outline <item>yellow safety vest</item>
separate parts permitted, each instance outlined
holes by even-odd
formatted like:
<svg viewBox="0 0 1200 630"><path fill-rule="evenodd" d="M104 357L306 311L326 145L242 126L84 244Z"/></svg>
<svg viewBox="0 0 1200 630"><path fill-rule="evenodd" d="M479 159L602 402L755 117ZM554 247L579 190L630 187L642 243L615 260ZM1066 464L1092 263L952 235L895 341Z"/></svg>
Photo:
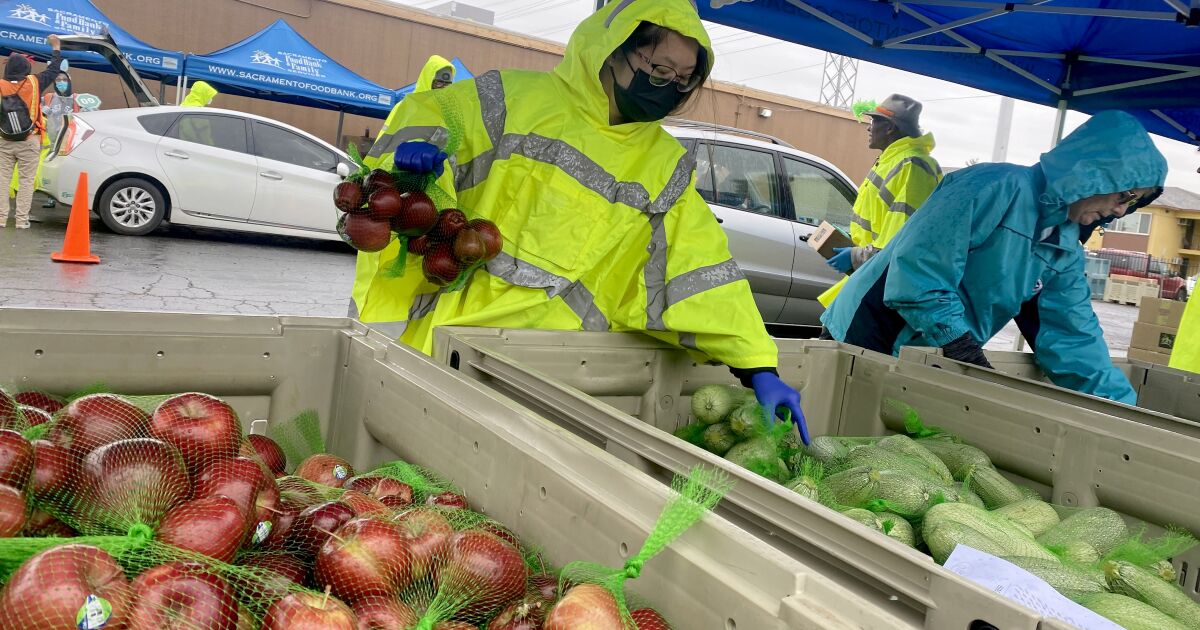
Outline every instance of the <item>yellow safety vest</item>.
<svg viewBox="0 0 1200 630"><path fill-rule="evenodd" d="M854 206L850 234L857 247L872 246L881 250L896 235L907 220L926 200L942 179L942 172L938 164L930 154L936 144L931 133L917 138L902 138L884 150L860 187ZM846 277L817 298L827 308L839 293Z"/></svg>
<svg viewBox="0 0 1200 630"><path fill-rule="evenodd" d="M1176 338L1169 363L1169 367L1193 372L1200 373L1200 297L1192 296L1187 305Z"/></svg>
<svg viewBox="0 0 1200 630"><path fill-rule="evenodd" d="M452 325L604 331L640 331L693 351L698 359L719 361L735 368L776 367L778 350L766 331L748 284L729 253L725 234L694 187L694 159L657 123L609 124L608 100L598 78L604 61L645 20L695 38L712 53L707 35L689 0L638 0L611 4L585 20L573 34L562 62L553 72L495 71L444 89L412 95L394 112L380 141L395 145L391 138L422 139L454 148L455 167L448 169L459 206L469 215L494 220L504 237L503 253L474 274L465 290L449 293L423 280L418 257L409 255L403 277L388 272L397 250L384 250L377 272L356 290L362 320L429 354L435 326Z"/></svg>

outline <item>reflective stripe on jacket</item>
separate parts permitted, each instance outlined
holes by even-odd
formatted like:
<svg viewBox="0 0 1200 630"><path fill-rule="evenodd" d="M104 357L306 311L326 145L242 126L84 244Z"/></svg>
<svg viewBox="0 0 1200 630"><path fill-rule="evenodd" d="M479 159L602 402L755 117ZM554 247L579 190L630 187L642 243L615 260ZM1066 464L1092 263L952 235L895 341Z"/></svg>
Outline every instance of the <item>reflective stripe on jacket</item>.
<svg viewBox="0 0 1200 630"><path fill-rule="evenodd" d="M901 138L884 150L860 187L854 206L850 234L856 247L870 247L881 249L887 245L909 218L926 200L942 179L942 170L931 154L935 144L932 133L916 138ZM827 308L845 283L845 277L817 299Z"/></svg>
<svg viewBox="0 0 1200 630"><path fill-rule="evenodd" d="M476 273L465 290L449 294L422 280L419 257L410 256L403 277L379 271L370 278L359 302L360 318L429 354L435 326L453 325L582 330L641 331L735 368L776 367L778 350L766 331L748 285L729 252L724 232L694 187L694 159L657 123L609 124L608 100L598 79L603 62L644 20L672 29L711 47L696 12L687 0L636 0L611 4L584 21L572 36L562 63L552 72L496 71L443 89L407 97L388 128L413 139L457 137L456 166L447 170L460 206L470 215L494 220L504 237L503 253ZM381 269L390 266L397 252L390 248L381 255Z"/></svg>

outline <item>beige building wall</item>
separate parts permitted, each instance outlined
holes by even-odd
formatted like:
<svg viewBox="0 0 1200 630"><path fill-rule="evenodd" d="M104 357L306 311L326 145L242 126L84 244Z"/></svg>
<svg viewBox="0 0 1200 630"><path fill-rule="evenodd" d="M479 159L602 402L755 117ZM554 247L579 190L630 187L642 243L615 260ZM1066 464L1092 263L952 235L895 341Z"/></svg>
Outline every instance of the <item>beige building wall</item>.
<svg viewBox="0 0 1200 630"><path fill-rule="evenodd" d="M207 53L243 39L281 18L333 59L370 80L393 89L412 83L429 55L458 56L476 75L495 68L551 69L562 56L562 45L464 21L444 18L381 0L93 0L114 22L154 46L198 54ZM861 181L878 154L866 148L866 127L847 113L807 101L730 84L716 83L699 98L687 117L771 134L835 164L856 182ZM299 127L330 141L335 141L338 112L221 95L213 105L264 115ZM79 71L72 74L77 90L98 94L107 107L125 106L119 82L114 75ZM343 136L375 135L382 120L347 115ZM165 87L167 102L175 103L174 85ZM759 117L760 108L772 109L771 118ZM157 94L158 83L148 82Z"/></svg>
<svg viewBox="0 0 1200 630"><path fill-rule="evenodd" d="M1179 224L1179 212L1172 209L1153 207L1148 208L1153 216L1146 252L1150 255L1168 260L1172 260L1180 257L1184 233L1182 228Z"/></svg>

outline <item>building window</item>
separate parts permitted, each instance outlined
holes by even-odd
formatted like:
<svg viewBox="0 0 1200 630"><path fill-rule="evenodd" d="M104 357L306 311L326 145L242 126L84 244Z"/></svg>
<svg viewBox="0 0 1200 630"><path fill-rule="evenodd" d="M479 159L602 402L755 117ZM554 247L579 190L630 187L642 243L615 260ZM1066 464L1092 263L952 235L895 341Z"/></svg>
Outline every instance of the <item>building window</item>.
<svg viewBox="0 0 1200 630"><path fill-rule="evenodd" d="M1106 229L1110 231L1148 235L1150 231L1153 215L1143 212L1139 212L1113 221Z"/></svg>

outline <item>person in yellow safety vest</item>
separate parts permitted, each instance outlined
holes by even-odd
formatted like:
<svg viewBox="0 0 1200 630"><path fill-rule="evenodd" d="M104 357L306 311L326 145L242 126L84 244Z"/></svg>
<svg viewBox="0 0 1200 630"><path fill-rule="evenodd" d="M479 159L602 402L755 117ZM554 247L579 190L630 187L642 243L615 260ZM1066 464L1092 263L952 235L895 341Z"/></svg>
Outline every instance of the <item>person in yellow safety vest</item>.
<svg viewBox="0 0 1200 630"><path fill-rule="evenodd" d="M891 240L940 183L943 173L931 154L935 144L932 133L921 134L919 121L922 105L909 97L894 93L872 110L865 112L872 120L868 128L869 148L883 151L861 186L854 205L850 234L855 246L835 250L836 254L827 261L830 266L846 274L862 266ZM817 298L823 306L828 307L846 282L845 278Z"/></svg>
<svg viewBox="0 0 1200 630"><path fill-rule="evenodd" d="M766 330L746 280L730 254L724 232L695 188L694 158L661 125L661 120L687 104L710 74L714 60L710 40L690 0L625 0L608 4L580 24L571 37L562 61L552 72L494 71L444 89L407 96L381 138L399 169L439 173L450 149L458 164L447 170L460 209L495 222L504 237L503 252L474 274L462 292L447 292L423 279L419 257L410 256L403 276L381 270L393 263L385 255L359 303L361 320L424 352L432 352L434 327L454 325L601 331L639 331L691 351L697 359L724 363L773 415L790 412L804 442L809 442L797 391L778 378L778 349ZM388 168L393 162L372 157L369 166Z"/></svg>
<svg viewBox="0 0 1200 630"><path fill-rule="evenodd" d="M399 242L393 242L385 250L378 252L359 252L356 261L355 281L352 291L349 313L350 317L357 317L358 313L357 305L361 303L372 278L378 270L381 257L386 257L394 260L399 250ZM414 86L413 94L444 88L452 84L454 79L455 69L451 62L438 55L432 55L424 65ZM396 122L399 109L404 100L402 99L390 112L382 130L367 157L367 163L390 162L396 145L404 140L387 130L396 130L400 128ZM442 175L447 180L442 182L443 188L450 189L454 186L450 175Z"/></svg>
<svg viewBox="0 0 1200 630"><path fill-rule="evenodd" d="M1176 342L1172 351L1169 363L1169 367L1197 373L1200 373L1200 297L1193 296L1188 302L1176 336Z"/></svg>
<svg viewBox="0 0 1200 630"><path fill-rule="evenodd" d="M198 81L192 85L190 90L181 103L182 107L205 107L209 106L219 92L213 86L204 81Z"/></svg>

